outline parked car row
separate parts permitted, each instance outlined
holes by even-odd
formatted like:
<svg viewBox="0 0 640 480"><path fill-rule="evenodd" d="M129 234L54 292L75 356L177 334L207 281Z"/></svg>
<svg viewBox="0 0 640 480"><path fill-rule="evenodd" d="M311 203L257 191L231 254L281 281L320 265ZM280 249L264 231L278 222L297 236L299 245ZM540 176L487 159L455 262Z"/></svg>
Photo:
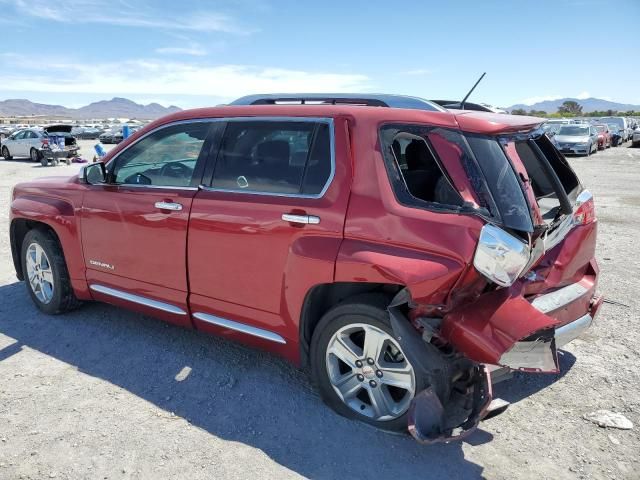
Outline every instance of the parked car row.
<svg viewBox="0 0 640 480"><path fill-rule="evenodd" d="M595 119L553 119L546 122L542 128L560 151L566 154L588 155L604 149L621 145L631 139L633 147L640 146L640 123L636 119L617 116L612 116Z"/></svg>
<svg viewBox="0 0 640 480"><path fill-rule="evenodd" d="M106 131L102 133L98 137L101 143L106 144L118 144L123 140L124 136L123 131L123 127L117 127ZM130 134L131 134L137 131L143 127L141 126L129 126Z"/></svg>

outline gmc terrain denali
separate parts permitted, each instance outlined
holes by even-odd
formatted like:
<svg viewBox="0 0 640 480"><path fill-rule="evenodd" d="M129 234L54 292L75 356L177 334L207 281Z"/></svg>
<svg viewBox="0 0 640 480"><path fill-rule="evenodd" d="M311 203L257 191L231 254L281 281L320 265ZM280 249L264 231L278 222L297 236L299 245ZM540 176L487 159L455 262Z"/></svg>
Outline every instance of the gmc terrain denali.
<svg viewBox="0 0 640 480"><path fill-rule="evenodd" d="M12 194L10 236L14 265L38 309L50 314L65 312L88 300L105 301L184 326L220 335L275 352L300 365L309 364L321 396L337 413L388 430L408 429L417 440L428 443L463 437L492 411L490 370L499 367L534 372L557 372L557 350L589 327L602 302L595 294L598 267L594 256L597 226L592 196L583 188L569 164L541 131L539 118L466 111L449 111L423 99L386 95L251 95L226 106L178 112L156 121L115 147L101 163L91 164L72 178L46 178L17 185Z"/></svg>

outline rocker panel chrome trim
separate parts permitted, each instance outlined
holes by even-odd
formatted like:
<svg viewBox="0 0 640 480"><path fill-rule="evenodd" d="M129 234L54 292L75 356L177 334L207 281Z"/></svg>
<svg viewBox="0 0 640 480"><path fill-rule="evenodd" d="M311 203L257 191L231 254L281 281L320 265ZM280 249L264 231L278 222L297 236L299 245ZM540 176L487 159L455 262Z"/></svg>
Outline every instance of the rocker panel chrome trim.
<svg viewBox="0 0 640 480"><path fill-rule="evenodd" d="M192 316L204 322L250 335L277 343L282 344L286 344L285 339L279 335L273 332L248 325L201 312L196 312Z"/></svg>
<svg viewBox="0 0 640 480"><path fill-rule="evenodd" d="M90 289L97 292L134 303L177 315L187 315L187 312L176 306L130 293L97 284L90 285Z"/></svg>

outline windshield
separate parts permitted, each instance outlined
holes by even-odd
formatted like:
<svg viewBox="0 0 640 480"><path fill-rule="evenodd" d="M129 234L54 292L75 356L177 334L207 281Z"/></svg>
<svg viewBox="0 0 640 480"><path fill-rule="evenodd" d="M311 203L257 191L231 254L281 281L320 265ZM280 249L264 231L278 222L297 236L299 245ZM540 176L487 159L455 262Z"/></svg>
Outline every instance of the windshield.
<svg viewBox="0 0 640 480"><path fill-rule="evenodd" d="M619 127L617 125L613 124L609 124L610 131L611 129L613 132L617 132L619 129Z"/></svg>
<svg viewBox="0 0 640 480"><path fill-rule="evenodd" d="M598 125L595 127L599 133L605 132L605 129L606 127L602 125Z"/></svg>
<svg viewBox="0 0 640 480"><path fill-rule="evenodd" d="M564 126L559 130L558 135L575 136L589 136L589 127L575 126Z"/></svg>
<svg viewBox="0 0 640 480"><path fill-rule="evenodd" d="M606 119L606 122L610 124L614 124L621 128L624 126L624 122L622 118L618 118L612 117Z"/></svg>

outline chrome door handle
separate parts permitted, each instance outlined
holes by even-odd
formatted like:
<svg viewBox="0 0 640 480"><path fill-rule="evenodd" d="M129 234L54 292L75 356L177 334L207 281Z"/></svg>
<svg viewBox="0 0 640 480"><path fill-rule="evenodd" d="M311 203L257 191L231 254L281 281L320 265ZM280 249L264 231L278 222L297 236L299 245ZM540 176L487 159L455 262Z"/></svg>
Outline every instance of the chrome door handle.
<svg viewBox="0 0 640 480"><path fill-rule="evenodd" d="M288 222L292 223L305 224L320 224L320 217L312 215L304 215L286 214L282 214L282 220Z"/></svg>
<svg viewBox="0 0 640 480"><path fill-rule="evenodd" d="M155 207L162 210L181 211L183 207L182 206L182 205L178 203L168 202L155 202Z"/></svg>

